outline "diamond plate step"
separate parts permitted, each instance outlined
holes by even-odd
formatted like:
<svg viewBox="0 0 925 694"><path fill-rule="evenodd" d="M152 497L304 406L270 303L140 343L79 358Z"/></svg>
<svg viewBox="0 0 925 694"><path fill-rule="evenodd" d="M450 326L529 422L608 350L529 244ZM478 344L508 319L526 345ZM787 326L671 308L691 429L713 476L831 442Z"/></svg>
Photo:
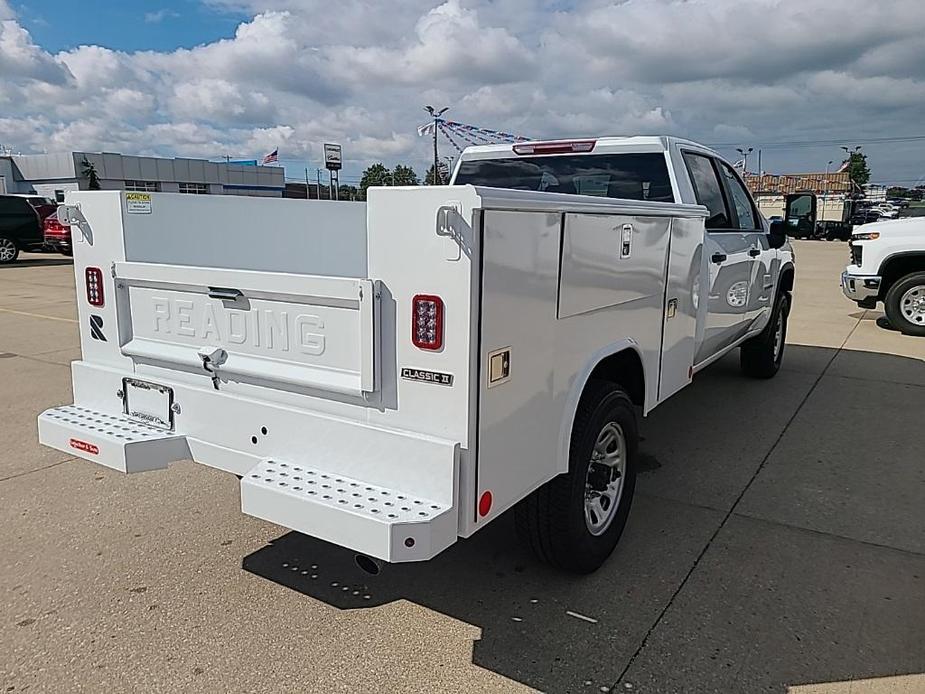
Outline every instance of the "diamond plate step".
<svg viewBox="0 0 925 694"><path fill-rule="evenodd" d="M303 464L264 459L246 474L241 481L242 510L246 513L390 562L411 561L429 559L453 543L457 536L457 517L453 506L424 498L413 493L379 486Z"/></svg>
<svg viewBox="0 0 925 694"><path fill-rule="evenodd" d="M191 457L185 436L180 435L128 419L124 416L104 413L76 405L67 405L46 410L38 418L39 439L42 444L123 472L129 473L166 468L169 463Z"/></svg>

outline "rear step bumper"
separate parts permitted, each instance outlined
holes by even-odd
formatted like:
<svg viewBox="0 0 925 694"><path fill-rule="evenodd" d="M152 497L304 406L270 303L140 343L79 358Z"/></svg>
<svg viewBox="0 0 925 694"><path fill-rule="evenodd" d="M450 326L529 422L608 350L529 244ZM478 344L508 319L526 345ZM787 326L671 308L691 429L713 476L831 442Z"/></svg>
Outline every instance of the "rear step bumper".
<svg viewBox="0 0 925 694"><path fill-rule="evenodd" d="M45 445L126 473L133 473L166 468L169 463L191 457L186 437L130 420L126 417L103 413L75 405L69 405L50 409L42 413L38 419L39 442Z"/></svg>
<svg viewBox="0 0 925 694"><path fill-rule="evenodd" d="M453 543L457 537L457 518L453 507L397 490L389 489L303 465L265 459L243 477L241 484L241 500L243 512L389 562L413 561L430 559Z"/></svg>
<svg viewBox="0 0 925 694"><path fill-rule="evenodd" d="M356 425L338 433L345 438L343 444L323 454L324 469L299 462L263 459L247 472L241 480L242 512L389 562L429 560L457 540L456 488L458 447L450 442L396 431ZM40 443L126 473L166 468L172 462L192 457L187 437L130 420L125 416L103 413L76 404L49 409L38 417ZM361 479L356 470L378 474L377 483ZM382 486L384 479L396 479L395 487ZM358 460L355 456L364 454L375 459Z"/></svg>

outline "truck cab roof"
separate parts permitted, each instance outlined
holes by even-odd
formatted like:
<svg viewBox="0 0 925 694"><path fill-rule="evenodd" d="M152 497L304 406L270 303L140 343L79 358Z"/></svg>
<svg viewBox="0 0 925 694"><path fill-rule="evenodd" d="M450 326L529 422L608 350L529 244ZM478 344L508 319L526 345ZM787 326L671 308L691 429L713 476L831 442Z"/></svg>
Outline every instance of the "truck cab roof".
<svg viewBox="0 0 925 694"><path fill-rule="evenodd" d="M512 143L472 146L465 148L460 157L460 161L465 160L537 155L574 154L594 154L652 152L667 152L674 144L680 144L690 148L709 152L718 156L716 152L703 145L687 139L670 136L605 136L601 137L581 137L551 140L534 140ZM534 151L529 151L530 146L534 147ZM574 149L574 144L580 148Z"/></svg>
<svg viewBox="0 0 925 694"><path fill-rule="evenodd" d="M682 156L684 150L722 159L715 151L689 140L668 136L601 137L519 142L469 147L460 155L450 183L630 199L695 204L695 197L687 179Z"/></svg>

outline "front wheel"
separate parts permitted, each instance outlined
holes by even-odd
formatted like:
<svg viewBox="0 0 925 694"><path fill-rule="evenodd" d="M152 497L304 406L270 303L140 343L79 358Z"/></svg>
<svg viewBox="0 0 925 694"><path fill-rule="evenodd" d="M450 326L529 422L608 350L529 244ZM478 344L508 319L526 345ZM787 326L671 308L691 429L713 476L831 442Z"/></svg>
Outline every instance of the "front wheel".
<svg viewBox="0 0 925 694"><path fill-rule="evenodd" d="M765 329L758 335L744 343L740 349L740 365L742 370L746 375L756 378L768 379L774 376L780 368L784 354L788 320L790 309L790 294L782 291L778 296L773 309L771 318Z"/></svg>
<svg viewBox="0 0 925 694"><path fill-rule="evenodd" d="M568 472L554 478L518 505L515 512L518 531L539 558L559 568L578 573L590 573L600 567L613 551L625 527L635 489L638 434L635 410L627 393L618 385L603 381L590 381L581 399L576 414L572 432Z"/></svg>
<svg viewBox="0 0 925 694"><path fill-rule="evenodd" d="M0 264L5 264L14 262L18 256L19 252L19 248L13 240L6 237L0 236Z"/></svg>
<svg viewBox="0 0 925 694"><path fill-rule="evenodd" d="M894 282L887 293L884 301L886 314L892 326L907 335L916 336L925 336L925 272L916 272L905 276Z"/></svg>

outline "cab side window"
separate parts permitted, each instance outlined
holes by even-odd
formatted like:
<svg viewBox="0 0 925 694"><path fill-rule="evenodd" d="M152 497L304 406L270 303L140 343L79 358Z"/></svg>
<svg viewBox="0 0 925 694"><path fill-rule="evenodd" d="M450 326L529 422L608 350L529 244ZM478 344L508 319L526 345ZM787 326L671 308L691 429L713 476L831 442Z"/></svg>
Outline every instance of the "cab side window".
<svg viewBox="0 0 925 694"><path fill-rule="evenodd" d="M728 229L733 227L723 190L710 157L686 151L683 155L692 182L697 202L708 209L708 217L705 224L707 229Z"/></svg>
<svg viewBox="0 0 925 694"><path fill-rule="evenodd" d="M731 168L726 163L720 163L721 170L731 196L732 202L738 222L738 228L742 230L755 230L759 228L749 193L745 188Z"/></svg>

